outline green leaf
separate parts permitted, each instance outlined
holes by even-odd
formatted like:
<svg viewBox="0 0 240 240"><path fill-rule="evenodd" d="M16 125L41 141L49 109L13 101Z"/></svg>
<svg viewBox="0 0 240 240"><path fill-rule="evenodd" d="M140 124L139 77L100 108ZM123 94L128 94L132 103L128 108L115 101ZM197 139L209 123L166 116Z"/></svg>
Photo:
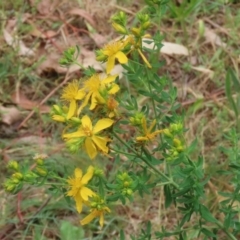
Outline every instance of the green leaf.
<svg viewBox="0 0 240 240"><path fill-rule="evenodd" d="M125 240L125 236L123 230L121 228L120 235L120 240Z"/></svg>
<svg viewBox="0 0 240 240"><path fill-rule="evenodd" d="M209 237L216 237L216 235L212 232L209 230L205 228L202 228L201 231L203 234Z"/></svg>
<svg viewBox="0 0 240 240"><path fill-rule="evenodd" d="M200 214L202 217L204 219L209 222L216 223L217 221L217 220L211 213L206 206L202 205L200 205Z"/></svg>
<svg viewBox="0 0 240 240"><path fill-rule="evenodd" d="M79 225L78 227L71 224L71 222L67 221L61 221L60 229L60 233L61 239L65 240L82 239L84 238L84 232L83 228Z"/></svg>
<svg viewBox="0 0 240 240"><path fill-rule="evenodd" d="M165 208L168 208L171 204L173 200L171 190L169 185L165 185L164 188L165 202Z"/></svg>

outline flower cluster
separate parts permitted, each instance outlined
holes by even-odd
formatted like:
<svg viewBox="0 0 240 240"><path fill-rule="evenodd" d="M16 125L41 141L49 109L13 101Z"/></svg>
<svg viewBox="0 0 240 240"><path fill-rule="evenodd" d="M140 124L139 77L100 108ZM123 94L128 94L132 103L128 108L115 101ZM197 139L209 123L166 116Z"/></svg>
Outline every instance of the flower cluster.
<svg viewBox="0 0 240 240"><path fill-rule="evenodd" d="M13 173L10 178L7 179L4 183L4 187L7 192L16 193L20 191L25 183L28 183L32 185L39 182L44 178L47 176L48 172L44 159L48 157L47 156L43 154L36 154L33 159L35 160L35 164L33 169L31 170L30 170L25 167L21 165L16 161L10 161L8 164L8 169L12 171L13 171Z"/></svg>
<svg viewBox="0 0 240 240"><path fill-rule="evenodd" d="M127 21L125 13L121 12L112 18L112 25L115 30L123 36L119 39L106 44L102 49L96 51L96 59L102 62L106 62L106 72L100 74L91 69L85 72L87 76L79 81L75 79L71 82L63 89L61 97L64 105L54 105L52 109L52 119L66 125L62 135L67 147L72 151L84 150L92 161L99 153L109 157L109 146L112 141L112 130L119 117L122 117L118 108L119 104L116 94L119 93L120 88L117 83L118 79L118 75L112 75L111 73L116 63L117 62L123 65L128 64L130 59L139 56L148 69L152 67L143 53L142 44L143 38L149 37L146 31L150 26L149 16L146 14L138 14L137 18L139 22L138 26L128 29L126 25ZM107 205L111 199L119 199L125 204L125 198L132 200L132 196L137 184L126 172L119 173L115 179L116 183L106 185L112 196L105 199L104 195L99 196L89 185L94 176L101 182L102 176L98 170L90 165L84 176L80 168L75 168L74 175L67 180L69 188L67 195L75 200L77 212L81 213L84 206L90 207L90 214L81 221L82 225L89 223L94 218L99 217L101 226L103 225L104 213L111 212ZM149 127L145 115L140 112L130 119L131 124L136 127L138 135L134 139L135 143L143 146L153 140L163 130L155 130L157 120L153 120ZM64 53L65 58L61 59L61 64L68 65L75 62L75 52L72 48ZM138 62L138 59L133 60Z"/></svg>
<svg viewBox="0 0 240 240"><path fill-rule="evenodd" d="M90 214L86 216L83 220L80 221L81 225L83 225L87 224L93 220L93 219L98 217L100 218L99 222L101 227L103 226L104 222L104 213L106 212L110 212L110 210L106 205L105 201L87 186L90 180L93 178L95 170L93 166L89 166L85 175L83 175L82 171L80 168L76 168L74 172L74 177L70 177L67 181L70 187L69 191L67 192L67 196L71 197L75 200L76 206L78 212L81 213L83 208L83 204L89 207L90 207Z"/></svg>

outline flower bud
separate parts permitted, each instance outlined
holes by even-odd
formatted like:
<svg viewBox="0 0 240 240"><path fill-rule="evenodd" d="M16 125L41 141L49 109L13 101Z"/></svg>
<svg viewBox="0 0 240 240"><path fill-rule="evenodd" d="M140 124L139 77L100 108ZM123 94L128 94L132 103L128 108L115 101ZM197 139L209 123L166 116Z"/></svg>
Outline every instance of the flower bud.
<svg viewBox="0 0 240 240"><path fill-rule="evenodd" d="M139 28L134 28L136 27L132 28L131 27L131 31L136 37L140 37L141 35L141 29Z"/></svg>
<svg viewBox="0 0 240 240"><path fill-rule="evenodd" d="M52 119L55 121L60 122L66 122L66 118L62 116L58 115L52 115Z"/></svg>
<svg viewBox="0 0 240 240"><path fill-rule="evenodd" d="M59 107L61 106L59 106L55 104L54 106L53 104L53 108L54 112L57 112L55 113L61 114L62 113L62 109Z"/></svg>
<svg viewBox="0 0 240 240"><path fill-rule="evenodd" d="M173 136L168 128L164 128L166 129L163 129L163 132L165 136L172 138Z"/></svg>
<svg viewBox="0 0 240 240"><path fill-rule="evenodd" d="M94 170L94 175L100 177L104 175L104 174L103 170L95 167Z"/></svg>
<svg viewBox="0 0 240 240"><path fill-rule="evenodd" d="M7 167L10 169L17 171L19 168L18 162L16 161L11 161L9 162Z"/></svg>
<svg viewBox="0 0 240 240"><path fill-rule="evenodd" d="M10 179L9 179L4 183L4 187L5 191L10 192L10 193L14 192L15 188L16 188L16 184Z"/></svg>
<svg viewBox="0 0 240 240"><path fill-rule="evenodd" d="M31 182L38 177L34 172L29 171L28 173L24 174L24 180L28 182Z"/></svg>
<svg viewBox="0 0 240 240"><path fill-rule="evenodd" d="M97 50L96 53L96 60L99 61L106 61L108 57L101 51L103 50Z"/></svg>
<svg viewBox="0 0 240 240"><path fill-rule="evenodd" d="M125 27L115 22L114 23L113 21L112 26L115 30L117 32L121 34L125 34L123 35L127 34L127 31Z"/></svg>
<svg viewBox="0 0 240 240"><path fill-rule="evenodd" d="M169 128L171 133L178 133L182 131L183 129L183 125L180 123L172 123L174 124L170 124L170 128Z"/></svg>
<svg viewBox="0 0 240 240"><path fill-rule="evenodd" d="M43 177L47 175L48 172L45 168L41 167L36 167L35 170L38 175Z"/></svg>
<svg viewBox="0 0 240 240"><path fill-rule="evenodd" d="M12 179L16 179L21 180L23 179L23 177L22 173L18 172L17 172L13 174L12 175Z"/></svg>
<svg viewBox="0 0 240 240"><path fill-rule="evenodd" d="M174 146L177 147L182 146L182 144L180 140L176 138L174 138L173 141Z"/></svg>
<svg viewBox="0 0 240 240"><path fill-rule="evenodd" d="M126 190L127 195L131 196L133 194L133 190L129 188L128 187L127 192Z"/></svg>
<svg viewBox="0 0 240 240"><path fill-rule="evenodd" d="M130 121L133 126L138 126L142 124L142 119L144 118L144 114L140 112L138 112L132 117L130 117Z"/></svg>

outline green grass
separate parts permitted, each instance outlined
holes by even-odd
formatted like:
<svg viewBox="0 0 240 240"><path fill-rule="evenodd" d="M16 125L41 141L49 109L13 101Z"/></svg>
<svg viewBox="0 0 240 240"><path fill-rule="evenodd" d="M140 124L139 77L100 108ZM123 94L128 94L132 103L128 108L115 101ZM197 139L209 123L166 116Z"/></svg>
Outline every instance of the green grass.
<svg viewBox="0 0 240 240"><path fill-rule="evenodd" d="M226 70L229 66L238 71L237 67L239 51L238 47L240 22L240 12L233 3L224 4L222 0L214 1L186 0L180 5L178 1L170 0L170 9L167 14L162 20L160 29L165 35L165 40L174 43L178 42L189 48L191 56L187 57L179 56L162 56L169 64L159 71L169 73L178 89L185 89L186 93L183 99L178 99L183 103L191 99L191 104L185 105L184 110L186 114L185 120L188 130L186 134L189 144L197 137L200 148L198 153L204 154L206 171L217 177L217 171L225 165L226 156L219 151L219 147L229 144L222 137L236 122L232 108L225 93L225 84ZM154 200L137 198L134 203L114 209L112 215L106 218L107 223L101 232L95 222L84 228L79 227L79 217L74 208L60 193L56 193L47 201L50 194L46 188L42 187L37 189L26 187L22 191L20 201L17 195L5 194L1 185L0 190L0 232L5 234L1 239L29 239L40 240L49 239L77 239L76 236L82 235L81 239L119 239L119 231L124 227L128 235L139 232L143 222L154 219L153 223L156 230L160 227L157 220L160 215L172 220L176 215L176 209L164 210L162 202L161 192L156 192ZM14 159L20 162L25 161L31 165L32 157L35 153L44 152L49 155L58 168L59 174L69 176L76 165L80 164L85 168L84 156L80 154L72 156L62 147L61 128L54 124L49 116L35 113L23 128L17 130L16 126L2 124L1 128L7 131L18 131L15 137L8 136L2 137L0 141L1 153L1 161L0 179L1 183L9 174L6 169L7 160ZM6 105L12 104L11 94L19 88L29 99L40 101L63 81L65 75L52 70L46 71L39 75L37 70L42 61L41 57L34 59L23 57L19 57L16 50L6 44L2 35L0 35L0 83L1 104ZM198 35L197 20L206 18L228 30L228 36L204 21L210 27L227 43L229 49L225 50L218 46L207 43L205 38ZM0 3L1 16L6 20L15 17L20 20L24 13L33 13L37 11L35 6L30 6L22 0ZM37 48L43 44L47 44L41 39L29 37L32 28L29 24L18 21L17 30L19 38L26 42L27 47ZM195 60L197 66L203 66L215 72L212 79L203 74L189 68ZM48 19L51 24L44 24L45 30L58 29L60 24L58 20ZM24 136L35 136L37 142L22 143L20 139ZM221 183L228 182L223 175L220 181L213 182L221 190L227 187ZM59 91L45 103L50 106L58 101ZM20 223L17 213L17 204L19 200L20 208L24 223ZM171 221L161 221L161 226L171 227ZM132 11L136 11L130 0L125 3ZM197 100L193 93L204 95L204 100ZM217 90L223 90L222 94L213 97L213 92ZM29 112L20 108L23 113L22 121ZM44 49L45 59L49 53ZM73 73L72 77L79 77L79 75ZM106 16L105 21L107 22L110 16ZM6 27L1 24L1 31ZM239 91L231 94L239 95ZM183 68L187 63L188 69ZM77 0L73 5L77 7ZM211 203L213 199L206 199ZM159 209L151 213L152 209ZM187 91L186 86L192 90ZM116 172L117 166L113 165ZM39 23L37 19L31 19ZM99 160L99 165L103 164Z"/></svg>

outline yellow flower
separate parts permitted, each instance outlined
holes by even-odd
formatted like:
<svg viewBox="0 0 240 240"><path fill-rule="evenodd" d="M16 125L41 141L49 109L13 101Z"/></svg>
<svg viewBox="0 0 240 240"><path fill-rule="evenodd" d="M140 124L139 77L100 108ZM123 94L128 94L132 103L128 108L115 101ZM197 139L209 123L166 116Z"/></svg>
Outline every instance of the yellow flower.
<svg viewBox="0 0 240 240"><path fill-rule="evenodd" d="M79 85L77 81L78 80L75 80L67 85L63 90L63 92L61 98L66 101L70 103L67 115L67 119L69 119L74 116L75 112L77 108L77 100L81 100L85 96L85 92L83 90L79 89ZM56 121L62 120L64 119L58 119L60 118L55 116Z"/></svg>
<svg viewBox="0 0 240 240"><path fill-rule="evenodd" d="M106 94L108 95L112 95L119 91L119 86L112 82L116 79L117 75L109 76L103 79L102 80L99 74L96 74L84 82L84 84L83 88L87 93L81 106L78 111L78 115L80 113L83 108L87 105L90 99L91 99L90 111L91 110L93 110L96 106L98 104L103 104L105 103L105 99L102 95Z"/></svg>
<svg viewBox="0 0 240 240"><path fill-rule="evenodd" d="M106 206L105 201L103 199L96 195L93 200L93 201L95 201L90 204L92 209L89 211L91 211L89 215L87 215L84 219L80 221L80 224L83 225L90 223L93 219L99 217L99 223L101 227L103 227L104 221L104 215L107 211L109 213L111 212L109 208L107 207Z"/></svg>
<svg viewBox="0 0 240 240"><path fill-rule="evenodd" d="M128 59L126 55L123 51L124 47L125 47L125 43L122 41L118 41L114 42L111 42L106 45L102 50L103 55L107 56L107 62L106 71L108 75L114 67L116 58L121 64L126 64L128 61Z"/></svg>
<svg viewBox="0 0 240 240"><path fill-rule="evenodd" d="M87 168L87 173L83 176L82 170L78 168L75 169L73 178L70 177L67 181L70 186L70 190L67 192L67 196L73 197L76 203L77 210L80 214L81 212L83 203L88 201L88 198L94 196L95 194L92 190L86 187L86 184L91 180L93 176L94 170L93 166L89 166L88 170Z"/></svg>
<svg viewBox="0 0 240 240"><path fill-rule="evenodd" d="M152 132L153 129L156 124L156 120L154 120L149 128L147 128L146 123L146 119L144 116L142 119L142 124L143 132L144 136L142 136L136 137L136 140L139 141L149 141L153 139L156 135L163 132L163 130L159 130Z"/></svg>
<svg viewBox="0 0 240 240"><path fill-rule="evenodd" d="M96 157L98 151L102 151L103 153L107 153L109 149L108 150L107 143L110 141L109 138L105 137L98 136L97 134L103 130L110 127L114 122L114 121L108 118L101 119L97 122L95 126L93 127L90 119L86 114L82 119L82 124L81 126L76 132L62 135L64 136L62 137L66 139L77 138L83 138L84 140L84 145L87 152L87 153L92 160Z"/></svg>

